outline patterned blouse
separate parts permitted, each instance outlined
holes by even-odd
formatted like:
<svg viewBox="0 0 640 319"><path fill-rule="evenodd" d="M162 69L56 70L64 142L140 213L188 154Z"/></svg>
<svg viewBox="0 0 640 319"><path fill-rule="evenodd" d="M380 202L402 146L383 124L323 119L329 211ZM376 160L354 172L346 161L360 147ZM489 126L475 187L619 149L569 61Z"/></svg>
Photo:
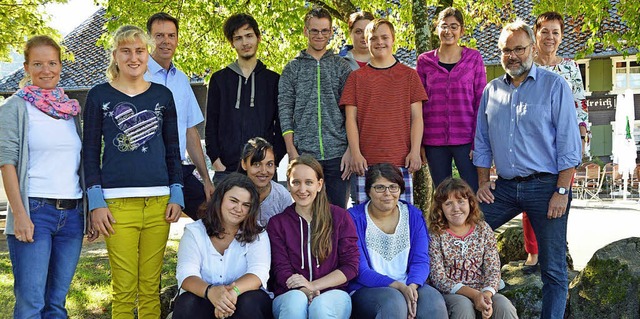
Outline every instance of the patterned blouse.
<svg viewBox="0 0 640 319"><path fill-rule="evenodd" d="M431 238L429 246L429 253L431 261L431 271L429 277L430 283L443 294L455 294L461 287L466 286L479 290L489 290L496 293L500 279L500 262L494 233L486 222L482 221L478 225L474 225L467 234L461 237L453 234L448 230L441 234L430 234Z"/></svg>
<svg viewBox="0 0 640 319"><path fill-rule="evenodd" d="M538 65L539 67L556 73L565 78L569 85L573 93L577 116L578 125L587 127L588 117L588 108L586 102L584 87L579 67L575 61L569 58L563 58L561 62L555 65L544 66Z"/></svg>

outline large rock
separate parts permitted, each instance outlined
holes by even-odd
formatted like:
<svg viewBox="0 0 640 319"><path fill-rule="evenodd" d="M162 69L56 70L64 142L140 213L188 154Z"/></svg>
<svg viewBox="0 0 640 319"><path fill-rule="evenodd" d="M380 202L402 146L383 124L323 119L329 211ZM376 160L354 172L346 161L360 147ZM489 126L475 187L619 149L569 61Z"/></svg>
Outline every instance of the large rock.
<svg viewBox="0 0 640 319"><path fill-rule="evenodd" d="M527 258L527 254L524 248L524 240L522 226L508 227L504 232L500 233L497 238L497 246L500 258L501 264L505 265L513 261L526 260Z"/></svg>
<svg viewBox="0 0 640 319"><path fill-rule="evenodd" d="M640 238L633 237L614 242L598 250L577 277L571 282L569 292L569 318L579 319L586 318L630 318L640 318Z"/></svg>
<svg viewBox="0 0 640 319"><path fill-rule="evenodd" d="M500 258L501 264L505 265L515 261L519 261L524 262L527 258L527 253L524 248L524 237L521 225L507 228L497 236L497 246ZM568 250L568 245L567 248L567 266L569 270L574 270L573 260Z"/></svg>
<svg viewBox="0 0 640 319"><path fill-rule="evenodd" d="M505 283L505 288L499 292L506 296L516 308L520 319L536 319L540 318L542 307L542 288L543 284L539 272L527 275L522 273L522 261L516 261L503 266L501 270L502 278ZM568 272L568 280L570 281L578 275L578 272L570 270ZM590 319L593 317L582 317L585 319Z"/></svg>
<svg viewBox="0 0 640 319"><path fill-rule="evenodd" d="M163 288L160 293L161 311L161 318L170 319L171 310L170 308L171 302L176 295L178 290L177 285L174 285Z"/></svg>
<svg viewBox="0 0 640 319"><path fill-rule="evenodd" d="M542 284L539 273L535 273L527 275L523 274L521 270L521 262L512 262L503 266L501 272L506 287L499 292L506 296L516 308L520 319L536 318L540 318L542 306L541 298Z"/></svg>

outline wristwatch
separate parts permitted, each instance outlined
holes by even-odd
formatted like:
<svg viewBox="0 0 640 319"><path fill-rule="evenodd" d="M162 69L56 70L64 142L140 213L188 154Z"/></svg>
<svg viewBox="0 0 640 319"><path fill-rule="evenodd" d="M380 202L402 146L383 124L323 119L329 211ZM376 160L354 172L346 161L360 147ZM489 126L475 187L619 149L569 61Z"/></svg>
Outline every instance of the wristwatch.
<svg viewBox="0 0 640 319"><path fill-rule="evenodd" d="M568 194L568 190L566 188L562 187L557 187L556 190L557 193L561 195L566 195Z"/></svg>

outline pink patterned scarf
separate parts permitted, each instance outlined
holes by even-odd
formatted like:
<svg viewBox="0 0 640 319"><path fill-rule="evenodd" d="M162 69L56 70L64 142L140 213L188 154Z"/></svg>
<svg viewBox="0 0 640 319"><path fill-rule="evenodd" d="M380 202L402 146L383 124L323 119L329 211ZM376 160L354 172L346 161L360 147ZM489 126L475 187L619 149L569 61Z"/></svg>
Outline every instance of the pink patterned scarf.
<svg viewBox="0 0 640 319"><path fill-rule="evenodd" d="M41 111L55 119L63 119L68 120L80 113L80 105L76 99L69 99L62 88L56 88L51 90L47 89L43 89L37 86L31 85L23 88L15 94L33 105Z"/></svg>

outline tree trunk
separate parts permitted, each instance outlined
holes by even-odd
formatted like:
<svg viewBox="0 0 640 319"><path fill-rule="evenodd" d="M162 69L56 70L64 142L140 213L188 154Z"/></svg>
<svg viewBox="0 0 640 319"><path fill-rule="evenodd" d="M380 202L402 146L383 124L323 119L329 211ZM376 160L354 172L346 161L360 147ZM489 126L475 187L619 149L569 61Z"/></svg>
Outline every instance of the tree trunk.
<svg viewBox="0 0 640 319"><path fill-rule="evenodd" d="M416 57L422 53L431 50L434 46L431 40L432 36L431 32L432 28L431 21L428 16L428 7L425 0L412 0L412 20L415 30L415 37ZM423 211L425 218L430 209L433 192L433 182L427 165L423 165L420 170L414 174L414 204Z"/></svg>

